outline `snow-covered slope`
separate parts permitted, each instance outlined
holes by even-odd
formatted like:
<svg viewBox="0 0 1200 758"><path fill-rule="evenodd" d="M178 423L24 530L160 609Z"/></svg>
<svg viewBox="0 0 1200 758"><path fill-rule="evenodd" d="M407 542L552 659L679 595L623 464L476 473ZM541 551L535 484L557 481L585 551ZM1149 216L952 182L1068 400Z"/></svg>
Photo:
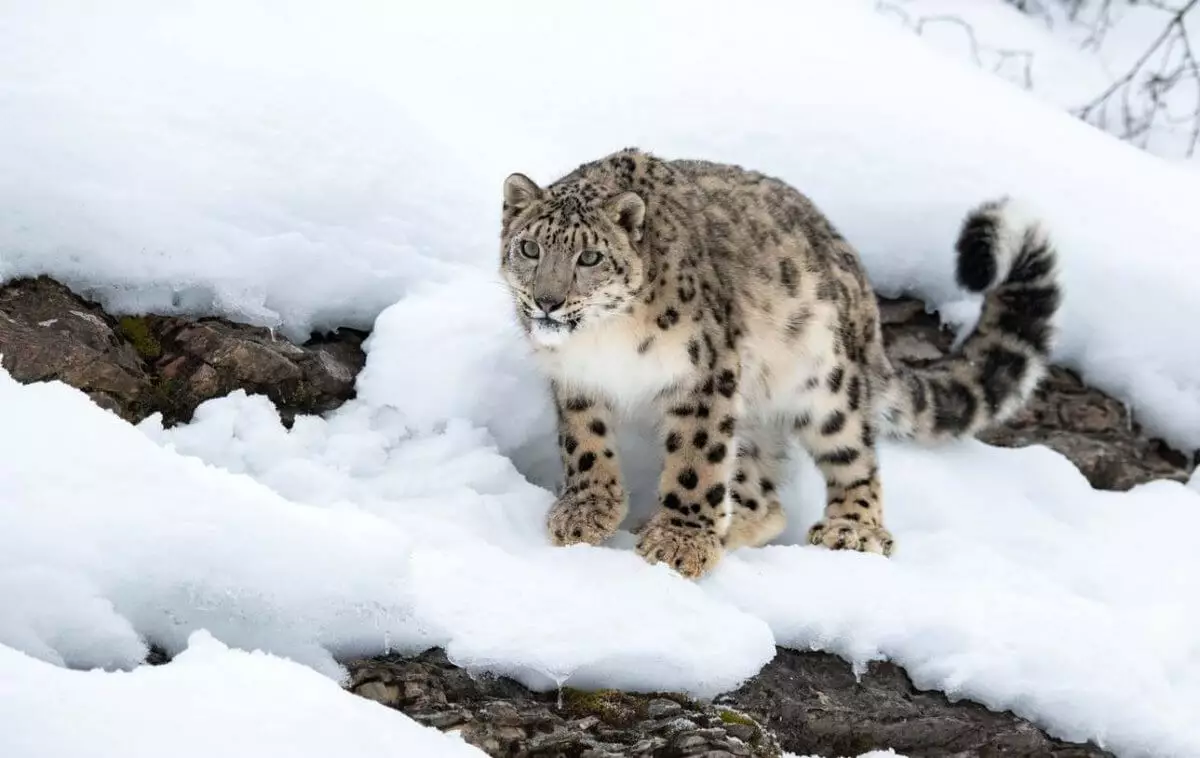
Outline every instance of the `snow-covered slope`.
<svg viewBox="0 0 1200 758"><path fill-rule="evenodd" d="M46 271L99 296L117 310L221 312L303 336L312 326L363 325L417 282L452 276L452 261L492 268L501 180L514 169L546 181L582 161L633 143L667 155L736 161L783 176L811 194L865 254L873 280L885 292L912 290L940 304L957 297L950 273L952 231L969 204L998 192L1019 195L1045 214L1063 250L1067 296L1059 357L1125 399L1176 444L1200 448L1200 352L1184 349L1200 316L1200 300L1193 296L1200 232L1200 178L1136 151L968 65L955 65L863 4L831 0L749 3L735 12L716 0L643 4L631 0L567 9L532 0L501 6L460 1L437 4L204 4L187 8L129 1L93 9L63 2L24 4L0 22L0 277ZM601 42L595 51L579 44L584 33Z"/></svg>
<svg viewBox="0 0 1200 758"><path fill-rule="evenodd" d="M1187 31L1192 49L1200 42L1200 12L1194 7L1183 18L1185 26L1175 30L1169 25L1176 11L1186 6L1186 2L1149 3L1130 0L1072 3L1058 1L1026 3L1026 12L1006 0L859 0L871 3L881 15L920 35L925 42L968 63L994 73L1071 113L1092 104L1089 120L1151 152L1194 170L1200 168L1200 145L1193 147L1198 84L1185 67L1174 83L1169 74L1187 54L1180 32ZM1103 107L1096 101L1115 84L1119 88ZM1137 72L1127 90L1118 86L1133 69Z"/></svg>
<svg viewBox="0 0 1200 758"><path fill-rule="evenodd" d="M461 664L510 674L536 687L605 685L715 693L753 674L778 644L834 650L859 663L884 655L904 665L918 683L1027 715L1064 737L1099 740L1128 756L1200 753L1200 646L1200 557L1175 545L1200 527L1200 493L1162 482L1121 494L1094 492L1065 459L1045 449L997 450L973 442L928 449L890 445L881 454L898 554L891 560L795 545L820 508L820 481L803 461L787 491L792 523L778 546L732 554L711 577L694 584L634 556L627 533L606 548L549 549L541 529L557 467L545 390L513 329L506 297L492 273L500 180L512 169L546 180L580 161L632 142L665 153L739 161L784 176L811 193L864 252L873 280L886 292L914 291L969 315L952 285L950 245L961 213L982 196L1012 191L1046 213L1062 249L1067 296L1060 357L1124 397L1177 443L1200 446L1200 353L1194 345L1200 186L1194 177L1101 134L983 73L940 57L866 8L833 0L762 4L621 2L565 10L549 4L338 7L204 4L184 13L157 4L106 6L103 16L69 4L29 4L0 18L0 275L48 271L104 298L112 308L228 313L301 335L313 326L376 321L357 399L326 418L301 418L287 431L264 399L239 394L204 405L191 425L166 431L151 421L134 430L61 385L22 387L0 374L0 644L66 666L134 666L148 637L179 653L198 628L237 648L263 648L336 676L335 656L441 645ZM624 438L638 513L646 513L656 456L634 428ZM20 686L0 704L0 718L48 712ZM0 675L32 676L34 664L0 647ZM117 684L98 684L117 710L140 702ZM156 699L186 709L187 684L163 686ZM585 29L608 46L594 53L578 44Z"/></svg>

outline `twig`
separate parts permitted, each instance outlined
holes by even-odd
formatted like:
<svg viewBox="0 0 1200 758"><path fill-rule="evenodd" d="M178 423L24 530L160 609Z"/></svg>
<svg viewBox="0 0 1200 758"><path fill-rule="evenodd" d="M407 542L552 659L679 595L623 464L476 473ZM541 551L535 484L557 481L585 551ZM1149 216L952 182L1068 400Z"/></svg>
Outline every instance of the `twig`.
<svg viewBox="0 0 1200 758"><path fill-rule="evenodd" d="M1189 0L1179 8L1168 6L1160 0L1143 0L1143 4L1172 14L1164 28L1126 73L1116 79L1093 100L1075 110L1075 115L1102 128L1107 126L1109 104L1118 99L1121 108L1122 128L1119 137L1132 141L1145 138L1160 115L1169 123L1192 122L1185 155L1192 157L1200 144L1200 61L1189 38L1186 23L1187 14L1200 6L1200 0ZM1191 113L1181 118L1174 117L1167 102L1168 96L1181 82L1190 81L1195 91L1195 102ZM1148 104L1135 105L1132 97L1137 90L1148 97ZM1157 54L1159 62L1155 70L1147 72ZM1144 80L1137 84L1140 75L1144 75Z"/></svg>

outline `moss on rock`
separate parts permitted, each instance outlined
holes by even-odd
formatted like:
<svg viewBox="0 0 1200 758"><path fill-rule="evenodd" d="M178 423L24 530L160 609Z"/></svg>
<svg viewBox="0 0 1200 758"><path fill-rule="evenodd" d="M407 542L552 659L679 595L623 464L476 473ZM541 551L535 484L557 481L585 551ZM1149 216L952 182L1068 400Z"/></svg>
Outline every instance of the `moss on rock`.
<svg viewBox="0 0 1200 758"><path fill-rule="evenodd" d="M595 716L605 723L616 727L627 728L646 718L651 696L623 692L610 689L587 691L568 687L563 689L562 694L563 710L573 718L583 718L589 716Z"/></svg>
<svg viewBox="0 0 1200 758"><path fill-rule="evenodd" d="M119 319L118 328L121 334L128 340L140 357L147 360L156 359L162 355L162 346L157 337L153 334L145 317L133 316L124 316Z"/></svg>

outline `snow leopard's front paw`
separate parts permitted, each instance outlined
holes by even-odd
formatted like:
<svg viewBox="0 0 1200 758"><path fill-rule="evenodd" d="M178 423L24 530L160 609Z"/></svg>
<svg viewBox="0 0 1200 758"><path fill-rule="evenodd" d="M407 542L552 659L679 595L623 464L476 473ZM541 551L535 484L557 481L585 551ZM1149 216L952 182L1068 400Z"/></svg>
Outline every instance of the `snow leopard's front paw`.
<svg viewBox="0 0 1200 758"><path fill-rule="evenodd" d="M672 520L679 520L674 514L659 513L641 528L636 551L650 563L665 562L687 578L698 578L710 571L717 563L723 554L722 540L713 532L705 529L673 524Z"/></svg>
<svg viewBox="0 0 1200 758"><path fill-rule="evenodd" d="M554 545L563 546L580 543L598 545L610 538L618 530L627 510L627 504L623 498L603 491L582 490L578 492L568 492L559 498L549 512L547 522L549 537Z"/></svg>
<svg viewBox="0 0 1200 758"><path fill-rule="evenodd" d="M808 533L809 544L822 545L831 549L875 553L888 556L892 553L894 541L890 533L881 526L867 525L851 519L834 517L822 519L812 526Z"/></svg>

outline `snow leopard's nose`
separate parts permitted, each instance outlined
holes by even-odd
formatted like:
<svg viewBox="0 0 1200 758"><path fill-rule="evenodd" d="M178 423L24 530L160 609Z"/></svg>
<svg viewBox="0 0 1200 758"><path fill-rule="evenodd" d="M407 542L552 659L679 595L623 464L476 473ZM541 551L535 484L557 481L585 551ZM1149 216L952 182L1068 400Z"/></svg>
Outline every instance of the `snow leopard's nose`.
<svg viewBox="0 0 1200 758"><path fill-rule="evenodd" d="M548 315L559 308L564 304L565 299L554 295L540 295L535 297L535 303L544 313Z"/></svg>

